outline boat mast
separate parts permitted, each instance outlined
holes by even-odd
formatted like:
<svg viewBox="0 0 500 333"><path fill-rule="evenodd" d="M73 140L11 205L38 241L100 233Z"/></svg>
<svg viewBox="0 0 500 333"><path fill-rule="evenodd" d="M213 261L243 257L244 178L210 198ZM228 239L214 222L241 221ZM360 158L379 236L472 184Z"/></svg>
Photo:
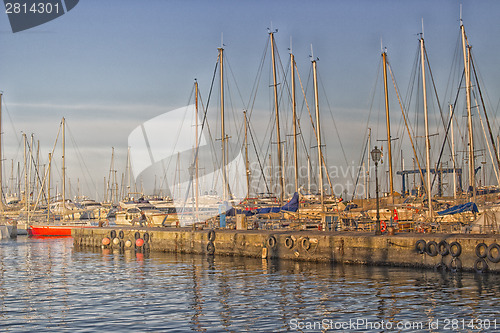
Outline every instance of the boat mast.
<svg viewBox="0 0 500 333"><path fill-rule="evenodd" d="M17 165L17 192L19 196L20 200L21 198L21 184L20 167L20 162L18 162Z"/></svg>
<svg viewBox="0 0 500 333"><path fill-rule="evenodd" d="M456 198L457 193L456 188L456 170L455 151L454 140L453 111L453 107L450 103L449 107L450 111L450 119L451 133L451 137L452 153L451 151L452 156L453 170L453 196L455 200Z"/></svg>
<svg viewBox="0 0 500 333"><path fill-rule="evenodd" d="M245 137L244 136L245 156L245 163L246 175L247 191L246 198L248 199L250 196L250 172L249 167L248 150L247 135L248 125L248 121L246 111L243 111L244 115L244 123L245 129L244 133Z"/></svg>
<svg viewBox="0 0 500 333"><path fill-rule="evenodd" d="M319 178L320 193L321 199L321 212L324 213L324 200L323 177L323 169L322 158L321 139L321 135L319 107L318 93L316 60L312 60L313 68L314 91L315 97L316 124L317 129L316 133L317 137L318 153Z"/></svg>
<svg viewBox="0 0 500 333"><path fill-rule="evenodd" d="M14 161L12 158L11 163L11 174L9 188L9 192L16 193L13 190L15 186L14 183L14 176L13 172L14 168Z"/></svg>
<svg viewBox="0 0 500 333"><path fill-rule="evenodd" d="M472 123L471 104L471 89L469 47L467 40L463 23L462 18L460 18L460 26L462 38L462 43L464 66L466 89L467 114L468 122L469 151L469 187L472 191L472 201L476 202L475 172L474 152L473 133Z"/></svg>
<svg viewBox="0 0 500 333"><path fill-rule="evenodd" d="M47 192L47 221L50 221L50 194L51 176L51 167L52 155L53 154L49 153L48 158L48 173Z"/></svg>
<svg viewBox="0 0 500 333"><path fill-rule="evenodd" d="M221 120L221 132L222 156L223 190L223 201L227 201L228 195L228 187L226 175L226 136L225 132L224 111L224 77L223 72L224 74L223 67L223 47L218 48L219 54L218 59L219 57L220 75L220 98Z"/></svg>
<svg viewBox="0 0 500 333"><path fill-rule="evenodd" d="M369 131L368 135L367 154L367 163L368 167L366 173L367 180L366 183L366 199L369 199L370 197L370 163L371 157L370 159L371 140L371 128L368 128Z"/></svg>
<svg viewBox="0 0 500 333"><path fill-rule="evenodd" d="M30 199L31 202L32 187L32 183L33 179L32 176L33 156L33 146L34 134L32 133L30 138L29 151L29 155L28 159L29 167L28 172L29 186L28 190Z"/></svg>
<svg viewBox="0 0 500 333"><path fill-rule="evenodd" d="M308 153L307 160L307 168L308 186L308 194L311 194L311 166L310 157Z"/></svg>
<svg viewBox="0 0 500 333"><path fill-rule="evenodd" d="M128 192L127 194L127 198L130 197L131 185L131 179L130 156L130 147L129 145L127 152L127 164L126 168L127 170L128 184L127 188Z"/></svg>
<svg viewBox="0 0 500 333"><path fill-rule="evenodd" d="M195 112L196 110L195 119L195 129L196 127L195 133L196 137L195 140L196 152L195 157L196 155L195 166L195 193L196 223L199 219L199 175L198 170L199 172L199 166L198 162L199 158L198 153L199 146L198 137L198 93L199 95L198 88L198 84L196 78L195 80Z"/></svg>
<svg viewBox="0 0 500 333"><path fill-rule="evenodd" d="M295 192L298 192L299 183L298 176L298 160L297 137L297 126L296 107L295 84L295 66L294 55L290 51L291 73L291 77L292 99L292 103L293 125L293 137L294 159L294 168L295 188Z"/></svg>
<svg viewBox="0 0 500 333"><path fill-rule="evenodd" d="M65 180L66 176L65 159L65 119L63 116L62 121L62 192L63 212L63 221L65 218L66 207L65 200Z"/></svg>
<svg viewBox="0 0 500 333"><path fill-rule="evenodd" d="M386 118L388 149L389 171L390 195L392 196L394 192L393 181L392 155L391 144L390 120L389 111L388 87L387 82L387 57L386 50L382 51L383 65L384 84L385 100Z"/></svg>
<svg viewBox="0 0 500 333"><path fill-rule="evenodd" d="M282 163L281 139L280 134L279 113L278 102L277 78L275 58L274 31L269 32L270 37L271 49L272 64L273 72L273 81L275 108L276 127L277 143L278 169L280 189L280 206L283 202L284 196L284 169Z"/></svg>
<svg viewBox="0 0 500 333"><path fill-rule="evenodd" d="M24 176L25 182L24 180L25 185L24 198L26 206L27 218L27 223L29 224L30 217L29 210L29 197L28 193L29 189L28 179L27 160L27 137L25 133L23 133L24 151Z"/></svg>
<svg viewBox="0 0 500 333"><path fill-rule="evenodd" d="M38 196L39 190L39 181L38 176L40 168L40 157L39 159L40 153L40 142L41 141L37 140L37 146L36 163L34 179L36 187L36 190L35 192Z"/></svg>
<svg viewBox="0 0 500 333"><path fill-rule="evenodd" d="M425 48L424 43L423 32L420 41L421 64L422 74L422 81L424 112L425 134L426 157L427 189L427 194L429 214L428 217L432 219L433 213L432 209L431 186L430 160L430 143L429 134L428 119L427 98L426 89L425 66Z"/></svg>
<svg viewBox="0 0 500 333"><path fill-rule="evenodd" d="M114 185L113 181L116 181L116 176L114 170L114 147L112 147L112 153L110 167L108 177L107 193L106 197L108 197L108 191L109 193L109 199L111 204L113 204L114 200L113 195Z"/></svg>
<svg viewBox="0 0 500 333"><path fill-rule="evenodd" d="M2 211L4 210L3 199L3 192L2 173L2 153L1 146L2 148L1 139L1 122L2 116L1 112L2 98L2 93L0 93L0 210Z"/></svg>

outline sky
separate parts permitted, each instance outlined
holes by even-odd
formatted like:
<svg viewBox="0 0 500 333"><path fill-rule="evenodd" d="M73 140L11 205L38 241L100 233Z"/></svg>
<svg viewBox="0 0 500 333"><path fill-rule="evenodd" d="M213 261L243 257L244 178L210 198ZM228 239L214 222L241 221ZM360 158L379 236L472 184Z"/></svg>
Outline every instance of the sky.
<svg viewBox="0 0 500 333"><path fill-rule="evenodd" d="M22 161L22 132L40 141L41 159L45 161L54 144L62 117L66 118L68 175L74 187L78 178L86 195L102 197L104 177L108 177L113 146L118 174L125 172L128 137L134 129L150 119L188 104L195 77L199 83L202 99L207 100L219 48L222 42L230 66L228 83L237 84L231 106L240 113L248 107L259 66L269 38L268 29L278 30L275 37L282 64L286 66L291 43L299 73L305 85L311 68L311 44L322 84L320 98L323 134L330 166L358 165L380 63L381 44L387 48L390 62L401 88L405 90L410 80L423 19L426 46L439 94L445 94L459 31L460 4L463 5L463 21L493 107L497 112L500 69L497 56L500 52L499 2L483 0L467 1L411 1L381 0L377 1L293 0L260 1L130 0L81 0L74 9L57 19L25 31L12 33L7 16L3 11L0 16L0 89L3 93L3 140L4 180L10 176L10 161ZM263 71L259 97L251 121L254 128L265 128L272 111L272 96L269 92L269 74L267 66ZM385 134L378 111L373 111L370 127L377 138L382 139ZM392 121L399 124L400 116L392 115ZM307 123L309 117L303 112L303 124Z"/></svg>

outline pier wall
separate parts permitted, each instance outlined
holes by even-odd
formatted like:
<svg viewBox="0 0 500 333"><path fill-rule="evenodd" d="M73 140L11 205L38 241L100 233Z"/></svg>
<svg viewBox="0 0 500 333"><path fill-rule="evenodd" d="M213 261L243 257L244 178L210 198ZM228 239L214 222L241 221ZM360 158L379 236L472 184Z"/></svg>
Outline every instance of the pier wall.
<svg viewBox="0 0 500 333"><path fill-rule="evenodd" d="M145 228L141 229L110 227L108 228L74 228L72 234L76 247L107 247L123 250L144 251L156 251L213 255L254 257L268 259L286 259L290 260L412 267L421 267L448 270L459 270L500 272L500 237L496 235L432 234L403 234L376 236L370 233L354 232L291 231L277 230L193 230L185 228L172 229L158 228ZM135 245L137 238L139 246Z"/></svg>

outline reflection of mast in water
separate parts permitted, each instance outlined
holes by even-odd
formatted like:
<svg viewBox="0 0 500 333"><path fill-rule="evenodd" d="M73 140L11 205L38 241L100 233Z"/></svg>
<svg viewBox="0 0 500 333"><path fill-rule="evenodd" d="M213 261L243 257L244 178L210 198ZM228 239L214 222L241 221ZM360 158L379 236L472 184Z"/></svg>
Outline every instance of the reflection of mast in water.
<svg viewBox="0 0 500 333"><path fill-rule="evenodd" d="M200 268L195 262L195 258L191 256L192 274L193 290L193 294L191 308L194 312L191 318L191 326L192 324L191 330L202 331L203 329L200 323L199 319L203 314L203 299L201 291L202 286L200 282Z"/></svg>

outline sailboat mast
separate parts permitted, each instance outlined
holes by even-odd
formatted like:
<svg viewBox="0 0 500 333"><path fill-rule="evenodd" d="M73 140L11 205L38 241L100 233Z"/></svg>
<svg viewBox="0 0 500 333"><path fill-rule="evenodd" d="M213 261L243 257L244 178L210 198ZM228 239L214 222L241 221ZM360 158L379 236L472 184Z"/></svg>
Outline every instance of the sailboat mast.
<svg viewBox="0 0 500 333"><path fill-rule="evenodd" d="M226 201L228 197L228 188L226 174L226 136L225 132L224 111L224 84L223 57L223 47L218 48L219 53L220 79L220 99L221 121L221 127L222 157L223 195L223 200Z"/></svg>
<svg viewBox="0 0 500 333"><path fill-rule="evenodd" d="M321 129L320 124L319 103L318 96L317 73L317 68L316 61L314 60L312 61L313 67L313 72L314 88L315 100L316 122L317 131L316 132L317 137L318 153L319 180L320 191L321 201L321 212L324 212L324 200L323 177L323 171L321 141Z"/></svg>
<svg viewBox="0 0 500 333"><path fill-rule="evenodd" d="M245 129L244 133L245 137L244 136L245 156L245 165L246 175L247 191L246 198L250 198L250 172L249 167L248 150L247 135L248 125L248 121L246 111L244 111L244 121Z"/></svg>
<svg viewBox="0 0 500 333"><path fill-rule="evenodd" d="M47 221L50 221L50 195L51 177L51 167L52 155L53 154L49 153L48 158L48 173L47 192Z"/></svg>
<svg viewBox="0 0 500 333"><path fill-rule="evenodd" d="M283 202L284 196L284 177L283 173L284 171L282 163L281 139L280 134L279 113L278 102L277 79L275 57L274 32L269 32L270 37L271 49L272 64L273 72L273 81L275 108L276 127L277 143L278 170L279 177L280 191L280 204L284 203Z"/></svg>
<svg viewBox="0 0 500 333"><path fill-rule="evenodd" d="M425 135L426 156L427 190L427 194L429 214L429 218L432 218L433 214L432 208L431 187L430 159L430 143L429 134L428 119L427 98L426 89L425 66L425 50L423 34L420 40L421 66L422 72L423 97L424 111Z"/></svg>
<svg viewBox="0 0 500 333"><path fill-rule="evenodd" d="M2 93L0 93L0 210L4 211L2 210L4 209L3 200L3 192L2 173L2 154L1 133L1 127L2 121L1 123L2 115L1 111L2 99Z"/></svg>
<svg viewBox="0 0 500 333"><path fill-rule="evenodd" d="M28 172L27 167L28 169L27 162L27 137L25 133L23 133L24 151L24 181L25 185L24 198L26 206L26 209L28 221L27 221L29 224L29 215L30 217L29 210L29 197L28 193L29 189L28 178Z"/></svg>
<svg viewBox="0 0 500 333"><path fill-rule="evenodd" d="M62 192L63 212L63 220L65 216L66 207L65 200L65 180L66 176L65 159L65 119L63 116L62 121Z"/></svg>
<svg viewBox="0 0 500 333"><path fill-rule="evenodd" d="M390 195L392 196L394 192L393 181L392 155L391 142L390 122L389 109L388 89L387 78L387 56L386 51L382 52L383 64L384 86L385 98L386 120L387 131L388 151L389 169L389 173Z"/></svg>
<svg viewBox="0 0 500 333"><path fill-rule="evenodd" d="M199 175L198 170L199 172L199 166L198 162L199 158L198 153L199 146L198 137L198 93L199 95L198 88L198 84L196 80L195 81L195 108L196 112L195 117L195 129L196 127L195 134L196 135L195 142L196 149L195 172L195 197L196 219L196 223L199 219Z"/></svg>
<svg viewBox="0 0 500 333"><path fill-rule="evenodd" d="M468 122L469 151L469 186L472 190L472 201L475 202L476 200L475 175L474 149L473 136L472 120L471 107L471 88L470 69L469 48L466 35L465 30L461 19L461 25L460 25L462 37L462 43L464 66L466 89L467 114Z"/></svg>
<svg viewBox="0 0 500 333"><path fill-rule="evenodd" d="M34 134L32 133L30 138L29 151L29 158L28 156L29 164L28 174L29 184L29 189L28 189L30 200L33 192L32 191L32 183L33 177L32 179L33 153L33 146Z"/></svg>
<svg viewBox="0 0 500 333"><path fill-rule="evenodd" d="M127 197L131 196L130 195L131 187L131 171L130 164L131 166L130 157L130 147L128 147L127 154L127 167L126 165L128 179L128 183L127 190L128 190Z"/></svg>
<svg viewBox="0 0 500 333"><path fill-rule="evenodd" d="M368 128L369 132L368 137L367 152L367 163L368 167L366 173L367 180L366 185L366 199L369 199L370 197L370 160L371 138L371 128Z"/></svg>
<svg viewBox="0 0 500 333"><path fill-rule="evenodd" d="M311 194L311 166L310 157L308 154L307 159L307 169L308 187L308 194Z"/></svg>
<svg viewBox="0 0 500 333"><path fill-rule="evenodd" d="M290 52L291 72L291 77L292 99L292 103L293 125L293 137L294 159L294 168L295 188L295 192L298 192L299 183L298 176L298 160L297 137L297 126L296 107L295 84L295 66L294 55Z"/></svg>

